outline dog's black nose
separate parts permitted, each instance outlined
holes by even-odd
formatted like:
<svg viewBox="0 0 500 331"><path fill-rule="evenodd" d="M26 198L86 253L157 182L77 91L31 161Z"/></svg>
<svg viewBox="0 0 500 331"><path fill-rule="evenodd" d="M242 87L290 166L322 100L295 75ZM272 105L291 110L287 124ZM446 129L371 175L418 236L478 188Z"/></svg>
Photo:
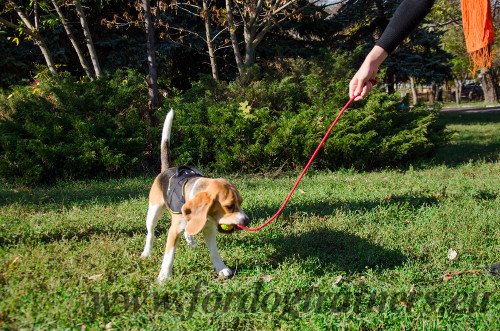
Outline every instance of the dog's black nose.
<svg viewBox="0 0 500 331"><path fill-rule="evenodd" d="M251 222L249 217L245 214L245 216L243 220L243 222L244 226L248 226Z"/></svg>

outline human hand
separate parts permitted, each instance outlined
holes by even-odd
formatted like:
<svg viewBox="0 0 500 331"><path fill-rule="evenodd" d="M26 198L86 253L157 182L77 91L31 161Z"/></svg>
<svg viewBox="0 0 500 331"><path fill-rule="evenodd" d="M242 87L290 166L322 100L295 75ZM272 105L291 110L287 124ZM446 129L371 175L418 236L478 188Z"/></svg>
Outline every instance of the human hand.
<svg viewBox="0 0 500 331"><path fill-rule="evenodd" d="M356 96L355 101L357 101L361 99L372 89L376 82L376 75L378 71L380 64L384 61L388 54L380 46L375 46L372 50L367 56L365 60L359 69L351 80L349 84L349 98Z"/></svg>
<svg viewBox="0 0 500 331"><path fill-rule="evenodd" d="M351 80L349 86L349 98L356 96L355 101L362 99L373 87L375 79L376 74L378 71L378 67L375 68L365 62L360 68Z"/></svg>

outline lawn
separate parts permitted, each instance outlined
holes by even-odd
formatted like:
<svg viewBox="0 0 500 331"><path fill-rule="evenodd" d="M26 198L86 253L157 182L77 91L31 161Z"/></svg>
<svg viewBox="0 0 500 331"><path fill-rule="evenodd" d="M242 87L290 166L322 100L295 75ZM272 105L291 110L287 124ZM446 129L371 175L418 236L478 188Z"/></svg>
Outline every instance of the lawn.
<svg viewBox="0 0 500 331"><path fill-rule="evenodd" d="M49 188L15 188L6 184L0 190L0 257L2 297L0 304L0 329L32 328L141 329L229 329L284 329L469 329L492 330L500 328L500 279L484 271L484 267L500 260L500 215L499 192L500 113L446 112L441 117L453 134L451 142L438 150L434 157L401 168L367 172L341 169L330 172L311 172L306 176L283 215L261 232L217 236L221 254L226 263L236 269L236 276L228 280L217 279L201 237L198 249L188 249L184 240L180 241L175 261L173 279L160 286L155 281L160 267L168 223L167 216L157 226L157 239L152 258L144 261L139 258L144 243L147 194L152 176L115 180L59 183ZM227 175L236 183L245 200L243 206L256 225L261 223L278 208L298 174L278 174L260 175ZM452 252L458 253L454 259L447 257Z"/></svg>
<svg viewBox="0 0 500 331"><path fill-rule="evenodd" d="M444 102L443 104L443 108L472 108L491 107L500 107L500 102L488 103L484 101L472 101L470 102L463 102L459 104L455 102Z"/></svg>

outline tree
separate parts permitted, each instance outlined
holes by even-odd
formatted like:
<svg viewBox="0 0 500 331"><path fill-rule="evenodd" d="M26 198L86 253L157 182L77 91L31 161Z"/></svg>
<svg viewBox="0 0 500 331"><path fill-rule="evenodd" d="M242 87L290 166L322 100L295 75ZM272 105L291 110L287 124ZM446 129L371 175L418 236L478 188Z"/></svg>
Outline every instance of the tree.
<svg viewBox="0 0 500 331"><path fill-rule="evenodd" d="M155 6L150 6L152 21L153 26L158 30L160 39L166 39L171 41L176 44L196 50L197 52L205 52L209 58L213 78L219 80L219 72L216 57L216 52L228 46L225 46L226 41L221 42L221 35L226 29L219 24L221 12L215 0L189 0L170 2L159 0ZM113 20L104 20L108 27L145 26L145 15L144 6L138 6L137 1L133 7L136 13L124 12L121 16L115 15ZM199 41L202 41L206 48L201 51Z"/></svg>
<svg viewBox="0 0 500 331"><path fill-rule="evenodd" d="M186 0L182 1L177 1L168 6L158 6L164 15L172 17L175 16L180 17L187 14L193 18L202 20L203 24L202 31L197 23L190 20L179 19L177 23L175 19L164 18L166 20L160 20L160 24L165 30L165 34L171 41L184 41L186 35L202 40L206 46L206 52L209 58L212 76L215 80L219 80L219 71L217 61L216 52L225 48L226 40L221 41L221 34L228 29L220 25L220 19L222 12L216 0Z"/></svg>
<svg viewBox="0 0 500 331"><path fill-rule="evenodd" d="M84 54L81 49L78 42L71 29L63 13L61 8L57 2L57 0L50 0L54 9L55 9L67 35L77 55L81 65L88 77L92 80L95 78L95 74L92 70L85 58Z"/></svg>
<svg viewBox="0 0 500 331"><path fill-rule="evenodd" d="M155 29L152 17L151 11L150 0L142 0L142 7L145 13L144 17L144 21L146 33L147 44L147 48L148 66L149 74L147 78L148 86L149 105L150 119L155 122L154 114L159 107L159 94L157 78L157 72L155 40Z"/></svg>
<svg viewBox="0 0 500 331"><path fill-rule="evenodd" d="M137 17L132 16L128 12L124 12L122 18L115 14L113 20L111 21L104 19L100 22L106 24L108 28L124 26L140 26L144 28L146 34L147 56L148 74L146 78L146 82L148 87L148 96L149 100L148 107L148 118L155 126L157 121L155 114L160 105L159 97L158 76L158 69L156 55L155 28L157 23L152 11L158 13L158 8L156 7L152 8L150 0L139 0L134 2L133 8L137 11Z"/></svg>
<svg viewBox="0 0 500 331"><path fill-rule="evenodd" d="M455 77L455 83L457 86L456 97L458 102L462 83L465 79L467 75L464 71L466 65L472 77L479 78L483 89L485 101L489 103L497 102L498 98L496 76L499 66L498 60L494 60L491 68L482 67L479 73L470 71L469 57L466 51L465 40L463 34L460 6L460 0L438 0L431 14L432 20L435 22L434 27L446 32L443 47L453 55L453 59L450 61L452 66ZM498 33L500 4L500 0L490 0L494 25ZM499 47L495 44L492 48Z"/></svg>
<svg viewBox="0 0 500 331"><path fill-rule="evenodd" d="M0 14L11 13L12 11L16 13L21 22L15 22L11 15L10 19L0 17L0 24L19 31L28 36L28 38L33 40L42 53L49 70L53 75L57 76L58 72L50 50L40 32L40 24L39 1L37 0L31 1L28 6L22 6L19 1L7 0L3 4ZM33 16L31 20L26 10L29 10L31 15Z"/></svg>
<svg viewBox="0 0 500 331"><path fill-rule="evenodd" d="M409 80L412 89L413 103L417 103L415 87L416 83L424 83L431 84L432 90L429 101L434 102L436 98L438 90L437 84L441 84L451 77L451 72L449 62L452 58L450 54L445 51L441 48L441 37L442 33L432 32L422 28L418 28L411 36L411 41L404 41L398 48L386 61L387 73L395 75L396 81L405 81Z"/></svg>
<svg viewBox="0 0 500 331"><path fill-rule="evenodd" d="M242 75L243 73L244 65L241 53L239 48L239 44L238 39L236 32L237 27L234 18L233 13L233 9L232 0L226 0L226 7L227 23L230 35L231 44L233 49L235 60L239 74Z"/></svg>
<svg viewBox="0 0 500 331"><path fill-rule="evenodd" d="M4 9L4 13L15 12L20 19L20 22L15 22L10 16L10 21L0 16L0 23L6 26L17 29L34 41L36 45L40 48L51 73L57 74L57 70L46 40L42 37L41 28L44 27L47 35L47 27L55 28L60 22L70 42L72 47L76 53L81 66L87 75L91 80L100 76L102 72L90 32L83 8L79 0L32 0L28 1L18 0L6 0ZM77 38L73 32L63 11L63 7L74 6L80 21L93 66L93 70L85 58L85 55L80 46ZM52 40L57 40L56 28L50 31ZM30 21L30 16L33 16L32 21ZM52 47L56 46L53 41ZM61 47L58 43L56 47ZM56 12L57 16L52 13Z"/></svg>
<svg viewBox="0 0 500 331"><path fill-rule="evenodd" d="M498 60L498 56L496 56L496 62L494 58L491 68L487 68L485 67L481 68L479 78L481 79L481 83L483 90L484 94L485 102L489 103L493 103L498 102L499 98L498 83L498 72L500 69L500 64ZM492 17L493 19L495 30L497 37L500 30L500 0L491 0ZM493 53L497 55L500 50L497 44L493 45Z"/></svg>
<svg viewBox="0 0 500 331"><path fill-rule="evenodd" d="M451 25L444 34L443 41L443 48L453 56L450 62L455 85L455 99L456 103L461 103L461 98L462 88L466 80L470 73L469 68L470 64L468 54L465 46L465 42L463 32L460 26L456 25Z"/></svg>
<svg viewBox="0 0 500 331"><path fill-rule="evenodd" d="M77 14L80 20L80 23L84 32L85 40L90 56L94 69L96 77L101 77L102 73L97 54L94 45L88 24L87 23L84 10L79 0L73 0Z"/></svg>
<svg viewBox="0 0 500 331"><path fill-rule="evenodd" d="M226 6L227 25L230 32L230 38L234 53L235 59L240 75L244 72L244 66L250 66L254 64L256 59L256 52L257 48L261 43L269 31L285 21L301 15L302 10L320 1L314 0L300 6L298 0L226 0ZM241 25L243 29L244 56L241 52L238 39L237 30Z"/></svg>
<svg viewBox="0 0 500 331"><path fill-rule="evenodd" d="M203 14L202 16L204 20L205 30L206 42L208 50L210 61L212 72L212 76L215 80L219 80L219 76L217 63L216 59L215 54L214 42L212 34L212 27L210 15L210 11L209 4L207 0L202 0L203 10Z"/></svg>
<svg viewBox="0 0 500 331"><path fill-rule="evenodd" d="M416 96L415 83L431 83L436 90L435 82L443 82L450 74L448 62L450 58L449 54L440 48L442 32L435 29L430 29L424 24L418 28L405 40L399 46L383 64L386 68L385 81L389 93L393 93L395 83L403 81L409 81L412 88L413 101L416 102ZM337 14L333 15L332 20L337 21L342 25L342 31L336 39L336 46L350 50L360 47L363 49L361 59L369 51L380 37L397 7L401 1L395 0L347 0L340 8Z"/></svg>

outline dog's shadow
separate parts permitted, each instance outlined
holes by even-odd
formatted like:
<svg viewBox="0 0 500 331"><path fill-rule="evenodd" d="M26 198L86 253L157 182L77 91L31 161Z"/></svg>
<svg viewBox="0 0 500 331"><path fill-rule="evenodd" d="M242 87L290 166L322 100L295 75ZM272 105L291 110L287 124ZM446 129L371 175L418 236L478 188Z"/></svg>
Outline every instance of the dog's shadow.
<svg viewBox="0 0 500 331"><path fill-rule="evenodd" d="M262 237L257 233L252 236L247 236L236 239L240 245L257 245L262 242L272 245L275 251L274 255L270 256L268 261L273 267L277 267L286 261L292 260L305 261L312 261L317 267L312 267L310 271L320 275L334 270L349 273L361 272L367 269L393 269L403 263L409 258L397 249L388 248L355 234L326 227L323 227L304 232L290 234L288 230L283 234L274 232L271 236ZM397 195L389 199L352 201L346 202L342 201L329 203L322 203L309 201L287 207L281 217L294 220L294 214L304 212L311 216L327 217L333 215L337 209L341 209L353 212L368 212L381 205L390 204L404 205L408 208L418 208L439 204L439 199L425 195L415 196ZM256 207L248 211L250 216L265 215L271 215L275 210L269 207ZM246 270L245 266L239 267Z"/></svg>
<svg viewBox="0 0 500 331"><path fill-rule="evenodd" d="M376 269L392 269L399 265L403 264L407 257L398 250L386 248L353 234L326 228L321 228L304 233L281 236L273 236L268 242L276 248L276 252L272 259L271 264L277 266L290 259L297 259L301 261L316 261L317 267L313 267L311 271L317 274L322 274L333 270L342 271L349 273L361 272L367 268Z"/></svg>
<svg viewBox="0 0 500 331"><path fill-rule="evenodd" d="M336 211L341 210L348 212L364 213L369 212L382 206L394 205L412 209L419 209L423 207L429 207L439 204L440 198L434 194L424 192L415 194L391 194L383 198L347 200L339 200L325 201L309 200L288 204L281 215L285 217L291 217L295 213L304 213L311 216L327 217L333 215ZM254 206L250 210L245 209L251 220L255 220L265 215L273 215L279 207L279 204L268 205Z"/></svg>
<svg viewBox="0 0 500 331"><path fill-rule="evenodd" d="M368 269L380 270L385 269L393 269L403 264L408 258L400 250L387 248L351 233L325 228L320 228L304 233L281 235L273 235L265 238L244 236L245 238L237 239L241 245L268 244L274 247L274 253L268 257L267 263L274 268L278 268L284 263L296 261L303 265L303 269L318 276L333 272L345 272L349 274L362 272ZM240 264L239 269L242 271L246 270L250 271L252 268Z"/></svg>

